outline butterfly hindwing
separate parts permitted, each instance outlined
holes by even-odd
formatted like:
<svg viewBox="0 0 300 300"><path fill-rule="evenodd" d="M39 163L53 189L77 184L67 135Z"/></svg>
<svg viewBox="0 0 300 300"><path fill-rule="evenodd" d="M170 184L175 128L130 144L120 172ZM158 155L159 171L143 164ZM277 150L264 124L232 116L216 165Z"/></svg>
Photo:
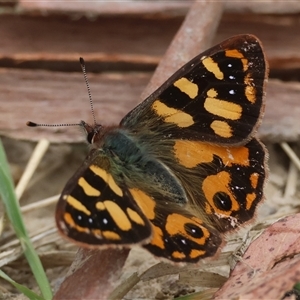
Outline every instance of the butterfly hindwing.
<svg viewBox="0 0 300 300"><path fill-rule="evenodd" d="M182 206L167 197L161 196L152 197L137 188L132 188L130 192L138 205L142 210L151 223L152 230L153 234L151 240L144 247L149 251L156 256L163 257L176 262L196 262L203 258L215 255L222 243L222 239L219 232L199 218L183 208Z"/></svg>
<svg viewBox="0 0 300 300"><path fill-rule="evenodd" d="M267 153L265 148L257 139L253 138L244 146L228 148L224 156L215 156L218 162L218 166L214 172L211 168L207 170L211 170L202 183L202 189L206 199L206 203L205 212L212 217L213 223L219 224L218 228L222 233L237 227L254 219L257 207L264 198L263 192L268 170L266 168ZM214 193L210 192L213 188Z"/></svg>
<svg viewBox="0 0 300 300"><path fill-rule="evenodd" d="M206 214L219 231L224 232L232 229L250 220L254 217L256 208L263 198L263 189L266 176L265 162L267 158L265 148L257 139L254 138L243 146L225 147L197 141L176 140L173 147L173 153L177 161L176 168L176 172L180 180L187 188L190 193L190 198L194 206L201 210L201 214Z"/></svg>

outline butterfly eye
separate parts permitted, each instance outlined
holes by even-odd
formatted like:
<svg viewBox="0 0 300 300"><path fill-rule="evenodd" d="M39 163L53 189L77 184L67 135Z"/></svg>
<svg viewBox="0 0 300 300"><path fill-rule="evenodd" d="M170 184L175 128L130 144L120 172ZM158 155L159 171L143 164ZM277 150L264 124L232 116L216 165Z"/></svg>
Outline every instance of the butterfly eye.
<svg viewBox="0 0 300 300"><path fill-rule="evenodd" d="M81 121L80 124L83 129L84 129L88 143L92 144L93 142L94 137L95 133L95 132L94 128L85 122L83 121Z"/></svg>
<svg viewBox="0 0 300 300"><path fill-rule="evenodd" d="M84 130L86 134L86 139L88 143L92 144L96 142L98 134L101 130L102 126L98 124L92 126L83 121L81 121L80 124ZM99 140L99 137L98 138Z"/></svg>
<svg viewBox="0 0 300 300"><path fill-rule="evenodd" d="M87 133L87 137L86 138L88 142L88 143L92 144L94 139L95 133L94 131Z"/></svg>

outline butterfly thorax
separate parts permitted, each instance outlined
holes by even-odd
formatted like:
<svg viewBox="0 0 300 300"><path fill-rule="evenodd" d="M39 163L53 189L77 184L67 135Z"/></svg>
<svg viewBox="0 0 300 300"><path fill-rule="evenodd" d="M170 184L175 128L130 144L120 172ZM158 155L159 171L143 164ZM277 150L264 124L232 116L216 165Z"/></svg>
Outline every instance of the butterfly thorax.
<svg viewBox="0 0 300 300"><path fill-rule="evenodd" d="M124 128L116 127L106 130L104 127L101 133L102 137L97 143L93 145L96 149L94 157L91 163L96 165L100 164L103 165L103 161L107 161L107 172L110 173L119 185L124 185L130 188L136 188L141 189L149 195L154 197L158 195L163 195L166 201L171 200L184 205L187 201L187 196L180 181L170 169L157 157L148 151L144 143L145 137L143 138Z"/></svg>

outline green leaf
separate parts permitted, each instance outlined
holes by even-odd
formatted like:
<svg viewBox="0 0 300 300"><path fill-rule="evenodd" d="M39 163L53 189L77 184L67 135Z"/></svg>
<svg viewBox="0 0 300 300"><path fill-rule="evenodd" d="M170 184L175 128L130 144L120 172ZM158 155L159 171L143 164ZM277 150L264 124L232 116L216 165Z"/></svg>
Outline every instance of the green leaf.
<svg viewBox="0 0 300 300"><path fill-rule="evenodd" d="M50 285L40 260L30 240L26 229L24 223L20 209L18 200L17 199L14 190L13 182L10 173L9 165L8 165L4 149L1 140L0 141L0 194L6 210L7 215L13 227L19 240L25 256L37 282L42 294L44 298L48 300L52 299L52 293ZM18 289L23 293L23 290ZM36 299L34 298L28 297L31 299Z"/></svg>
<svg viewBox="0 0 300 300"><path fill-rule="evenodd" d="M44 299L26 287L20 284L19 284L13 280L7 275L2 271L0 269L0 277L4 279L9 282L21 292L30 299L33 300L44 300Z"/></svg>

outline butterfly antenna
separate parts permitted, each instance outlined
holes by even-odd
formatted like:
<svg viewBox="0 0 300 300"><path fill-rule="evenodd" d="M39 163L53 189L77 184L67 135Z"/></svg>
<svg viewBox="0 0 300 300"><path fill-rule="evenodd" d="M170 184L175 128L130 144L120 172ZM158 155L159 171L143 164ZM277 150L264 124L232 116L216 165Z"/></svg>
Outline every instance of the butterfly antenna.
<svg viewBox="0 0 300 300"><path fill-rule="evenodd" d="M77 123L71 124L73 123L65 124L42 124L36 123L29 121L25 123L27 124L26 125L30 127L57 127L74 126L82 126L82 121L81 123Z"/></svg>
<svg viewBox="0 0 300 300"><path fill-rule="evenodd" d="M88 92L90 104L91 109L94 122L95 126L96 125L96 121L93 104L90 88L86 73L86 69L84 60L81 56L80 58L80 62L81 66ZM41 124L29 121L26 124L27 126L32 127L56 127L75 126L80 126L85 127L87 124L83 121L82 121L79 123L59 124Z"/></svg>
<svg viewBox="0 0 300 300"><path fill-rule="evenodd" d="M84 59L81 56L80 58L80 62L86 85L88 93L90 105L93 118L94 122L94 125L96 125L96 121L94 109L93 102L92 98L89 84L86 72L86 68Z"/></svg>

